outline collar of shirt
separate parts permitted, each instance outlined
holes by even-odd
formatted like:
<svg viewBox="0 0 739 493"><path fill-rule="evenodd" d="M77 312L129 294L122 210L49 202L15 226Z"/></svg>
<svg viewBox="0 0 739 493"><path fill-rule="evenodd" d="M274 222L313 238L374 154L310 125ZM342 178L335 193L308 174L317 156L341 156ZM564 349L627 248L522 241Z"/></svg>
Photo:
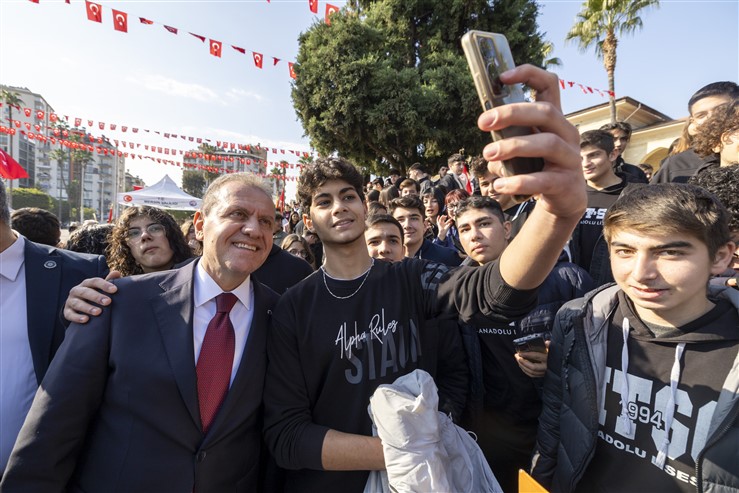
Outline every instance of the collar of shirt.
<svg viewBox="0 0 739 493"><path fill-rule="evenodd" d="M205 270L199 260L195 269L194 302L194 306L197 308L214 299L218 295L224 292ZM231 291L246 308L247 310L251 310L251 301L253 298L251 295L251 287L250 276L249 276L237 287Z"/></svg>
<svg viewBox="0 0 739 493"><path fill-rule="evenodd" d="M16 279L24 262L24 256L25 238L16 232L17 237L16 241L11 244L6 250L0 253L0 274L7 279L14 282Z"/></svg>

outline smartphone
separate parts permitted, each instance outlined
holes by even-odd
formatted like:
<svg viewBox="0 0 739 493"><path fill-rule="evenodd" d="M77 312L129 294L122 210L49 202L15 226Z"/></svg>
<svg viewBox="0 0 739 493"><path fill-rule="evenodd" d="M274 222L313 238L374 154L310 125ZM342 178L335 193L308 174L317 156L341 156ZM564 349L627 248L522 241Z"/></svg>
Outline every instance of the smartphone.
<svg viewBox="0 0 739 493"><path fill-rule="evenodd" d="M499 74L516 67L505 35L473 30L466 33L462 38L461 42L475 85L483 110L487 110L507 104L525 102L523 90L520 84L505 85L500 82ZM544 162L541 158L518 157L503 161L503 168L506 176L536 172L542 170ZM531 127L519 126L511 126L491 133L494 142L511 137L530 135L535 132Z"/></svg>
<svg viewBox="0 0 739 493"><path fill-rule="evenodd" d="M547 350L543 333L536 333L512 340L517 353L526 352L539 352L546 353Z"/></svg>

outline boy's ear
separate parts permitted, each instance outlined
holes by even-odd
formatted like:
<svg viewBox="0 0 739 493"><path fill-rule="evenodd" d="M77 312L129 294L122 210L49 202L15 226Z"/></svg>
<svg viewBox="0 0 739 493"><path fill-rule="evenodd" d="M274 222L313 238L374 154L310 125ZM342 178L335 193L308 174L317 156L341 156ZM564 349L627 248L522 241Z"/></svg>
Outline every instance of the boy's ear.
<svg viewBox="0 0 739 493"><path fill-rule="evenodd" d="M733 255L737 247L733 241L729 241L718 249L715 255L713 263L711 267L711 275L719 275L726 271L733 262Z"/></svg>
<svg viewBox="0 0 739 493"><path fill-rule="evenodd" d="M618 151L615 149L614 148L608 156L608 158L611 163L615 162L618 156Z"/></svg>
<svg viewBox="0 0 739 493"><path fill-rule="evenodd" d="M302 217L302 218L304 225L307 229L313 230L313 226L312 221L309 214L303 212Z"/></svg>

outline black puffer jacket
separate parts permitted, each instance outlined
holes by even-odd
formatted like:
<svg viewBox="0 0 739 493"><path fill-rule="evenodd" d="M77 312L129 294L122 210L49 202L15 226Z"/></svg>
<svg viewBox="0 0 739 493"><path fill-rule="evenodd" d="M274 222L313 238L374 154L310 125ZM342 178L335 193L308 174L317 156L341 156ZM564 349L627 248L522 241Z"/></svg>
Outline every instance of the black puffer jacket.
<svg viewBox="0 0 739 493"><path fill-rule="evenodd" d="M548 356L548 367L544 385L543 407L532 465L532 476L552 493L573 491L593 457L597 443L599 401L606 365L608 321L617 305L618 286L609 285L590 293L583 298L567 304L558 312ZM712 418L705 446L696 459L697 491L709 493L739 492L739 397L739 353L722 387L722 391ZM731 288L709 286L709 296L727 298L739 311L739 292Z"/></svg>

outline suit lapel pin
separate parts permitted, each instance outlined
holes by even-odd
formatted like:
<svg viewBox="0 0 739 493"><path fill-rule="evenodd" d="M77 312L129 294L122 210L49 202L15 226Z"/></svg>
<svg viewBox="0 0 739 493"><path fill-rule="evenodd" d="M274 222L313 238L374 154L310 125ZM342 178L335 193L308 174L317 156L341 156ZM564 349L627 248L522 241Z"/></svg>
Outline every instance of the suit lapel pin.
<svg viewBox="0 0 739 493"><path fill-rule="evenodd" d="M56 268L57 264L55 261L50 260L48 261L47 261L43 264L45 268L50 269L52 269Z"/></svg>

